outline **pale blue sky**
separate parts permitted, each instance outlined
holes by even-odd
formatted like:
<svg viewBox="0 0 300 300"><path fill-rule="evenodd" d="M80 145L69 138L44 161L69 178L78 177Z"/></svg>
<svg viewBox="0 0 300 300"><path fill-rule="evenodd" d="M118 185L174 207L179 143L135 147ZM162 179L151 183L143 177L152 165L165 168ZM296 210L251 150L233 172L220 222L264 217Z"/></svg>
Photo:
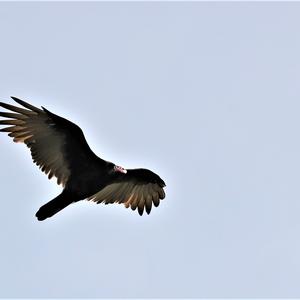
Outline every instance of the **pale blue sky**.
<svg viewBox="0 0 300 300"><path fill-rule="evenodd" d="M37 222L34 215L38 208L58 194L61 190L35 167L25 146L14 144L4 133L0 137L1 148L0 165L1 198L0 221L0 297L250 297L300 297L300 190L300 143L299 139L300 117L300 3L12 3L1 2L0 7L0 99L5 102L12 95L46 108L75 122L82 128L92 149L102 157L128 168L145 167L157 172L166 182L166 200L149 215L143 217L120 206L97 205L83 201L73 205L46 222Z"/></svg>

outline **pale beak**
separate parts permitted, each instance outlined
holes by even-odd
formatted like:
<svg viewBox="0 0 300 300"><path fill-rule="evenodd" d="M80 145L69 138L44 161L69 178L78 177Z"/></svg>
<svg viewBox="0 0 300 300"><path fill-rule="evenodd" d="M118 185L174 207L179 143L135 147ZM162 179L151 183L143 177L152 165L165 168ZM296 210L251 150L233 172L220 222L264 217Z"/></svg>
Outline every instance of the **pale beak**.
<svg viewBox="0 0 300 300"><path fill-rule="evenodd" d="M116 166L114 167L115 171L120 172L126 174L127 172L128 171L124 168L120 166Z"/></svg>

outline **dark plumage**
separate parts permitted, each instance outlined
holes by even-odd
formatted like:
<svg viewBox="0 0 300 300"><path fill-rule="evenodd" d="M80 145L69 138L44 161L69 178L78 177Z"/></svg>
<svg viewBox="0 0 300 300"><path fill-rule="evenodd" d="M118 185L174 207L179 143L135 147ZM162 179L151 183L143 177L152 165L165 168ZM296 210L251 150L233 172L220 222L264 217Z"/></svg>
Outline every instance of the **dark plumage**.
<svg viewBox="0 0 300 300"><path fill-rule="evenodd" d="M75 124L51 112L44 108L40 109L12 96L12 99L24 107L23 108L0 102L0 106L12 112L0 112L0 116L6 118L0 121L0 125L10 125L1 129L0 132L8 132L15 142L23 142L30 149L33 161L47 174L49 179L55 176L58 184L62 184L64 188L61 194L40 208L36 214L37 220L44 220L52 216L72 203L85 199L100 203L123 203L126 208L131 207L133 211L137 208L140 215L145 211L149 214L153 205L157 207L165 195L164 191L165 183L158 175L147 169L125 169L102 159L95 155L88 145L81 129Z"/></svg>

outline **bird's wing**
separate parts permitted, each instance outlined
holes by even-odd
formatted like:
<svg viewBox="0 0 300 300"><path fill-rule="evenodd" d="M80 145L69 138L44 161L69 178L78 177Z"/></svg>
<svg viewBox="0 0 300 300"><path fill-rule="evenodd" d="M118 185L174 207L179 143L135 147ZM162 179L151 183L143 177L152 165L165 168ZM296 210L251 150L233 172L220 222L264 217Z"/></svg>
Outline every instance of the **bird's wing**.
<svg viewBox="0 0 300 300"><path fill-rule="evenodd" d="M40 169L48 175L49 179L54 175L57 179L57 184L65 185L75 164L72 162L76 160L77 165L84 161L86 157L91 151L84 137L82 130L75 124L67 120L52 113L44 108L40 109L29 104L19 99L13 97L11 98L24 107L23 108L0 102L0 106L13 112L0 112L0 115L6 119L0 121L0 125L11 125L0 130L0 131L9 133L8 135L13 138L14 142L23 142L30 149L33 161L40 167Z"/></svg>
<svg viewBox="0 0 300 300"><path fill-rule="evenodd" d="M131 170L127 170L127 174L121 174L111 183L97 193L87 199L99 203L103 203L107 204L112 203L123 203L127 209L131 207L132 211L138 208L139 215L143 215L144 209L149 215L153 204L156 208L158 206L161 200L165 198L165 194L164 190L165 184L163 180L158 175L147 169L133 169Z"/></svg>

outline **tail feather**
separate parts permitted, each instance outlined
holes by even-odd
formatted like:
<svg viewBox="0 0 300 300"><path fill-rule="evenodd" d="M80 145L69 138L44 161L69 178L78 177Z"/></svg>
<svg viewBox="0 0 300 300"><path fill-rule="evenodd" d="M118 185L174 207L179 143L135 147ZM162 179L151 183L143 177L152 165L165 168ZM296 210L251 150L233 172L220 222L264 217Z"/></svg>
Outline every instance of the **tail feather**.
<svg viewBox="0 0 300 300"><path fill-rule="evenodd" d="M51 217L66 207L73 202L73 201L69 199L68 195L67 195L62 192L62 193L55 198L44 205L37 211L36 216L39 221L42 221L46 219Z"/></svg>

